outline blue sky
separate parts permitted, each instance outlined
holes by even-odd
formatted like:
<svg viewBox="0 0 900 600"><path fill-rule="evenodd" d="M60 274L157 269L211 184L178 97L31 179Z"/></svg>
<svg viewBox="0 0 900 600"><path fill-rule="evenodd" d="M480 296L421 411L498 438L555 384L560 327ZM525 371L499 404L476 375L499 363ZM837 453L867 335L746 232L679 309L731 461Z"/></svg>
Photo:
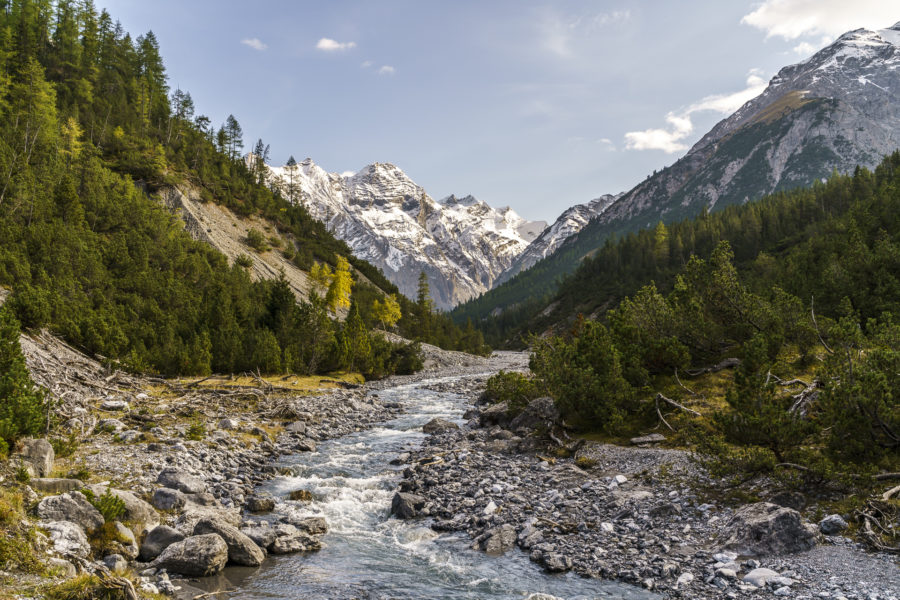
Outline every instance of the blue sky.
<svg viewBox="0 0 900 600"><path fill-rule="evenodd" d="M171 85L190 92L199 112L220 124L232 112L243 126L247 148L260 138L270 145L274 164L309 157L331 172L355 171L374 161L395 163L434 197L471 194L495 206L509 205L526 218L552 220L564 209L606 193L624 192L652 172L674 162L715 123L758 92L780 67L801 60L848 29L888 27L898 20L883 0L772 0L749 2L710 0L672 1L578 0L543 2L528 0L469 1L363 0L234 2L230 0L96 0L134 36L152 29L159 38Z"/></svg>

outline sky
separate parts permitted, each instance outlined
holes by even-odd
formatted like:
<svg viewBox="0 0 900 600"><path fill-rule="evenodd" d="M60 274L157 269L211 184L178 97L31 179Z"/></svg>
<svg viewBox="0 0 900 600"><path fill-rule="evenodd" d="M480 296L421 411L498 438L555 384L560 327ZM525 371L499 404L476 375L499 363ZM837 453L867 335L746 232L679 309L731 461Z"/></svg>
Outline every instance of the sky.
<svg viewBox="0 0 900 600"><path fill-rule="evenodd" d="M159 40L171 87L191 93L198 111L219 124L233 113L243 128L247 150L260 138L270 146L272 164L309 157L330 172L354 172L375 161L396 164L435 199L471 194L496 207L508 205L528 219L553 221L565 208L610 193L625 192L649 174L674 162L713 125L764 89L766 83L781 67L801 61L852 28L888 28L900 19L900 8L885 0L728 0L563 0L554 2L527 0L316 0L96 0L98 8L105 8L134 36L152 29Z"/></svg>

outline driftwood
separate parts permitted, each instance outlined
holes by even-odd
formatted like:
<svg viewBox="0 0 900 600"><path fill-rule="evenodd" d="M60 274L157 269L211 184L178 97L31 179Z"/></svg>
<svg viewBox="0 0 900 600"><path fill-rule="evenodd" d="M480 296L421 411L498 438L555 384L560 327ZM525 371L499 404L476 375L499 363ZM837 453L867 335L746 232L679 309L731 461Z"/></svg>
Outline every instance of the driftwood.
<svg viewBox="0 0 900 600"><path fill-rule="evenodd" d="M737 358L727 358L712 366L694 370L686 370L685 372L692 377L694 377L705 374L718 372L728 368L733 368L741 364L741 359Z"/></svg>

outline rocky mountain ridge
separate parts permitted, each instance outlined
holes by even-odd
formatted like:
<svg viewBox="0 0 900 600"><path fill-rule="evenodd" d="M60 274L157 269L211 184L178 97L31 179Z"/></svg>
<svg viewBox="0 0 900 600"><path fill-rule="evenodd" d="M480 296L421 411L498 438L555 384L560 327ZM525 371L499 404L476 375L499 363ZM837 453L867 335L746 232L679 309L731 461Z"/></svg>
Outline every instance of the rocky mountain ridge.
<svg viewBox="0 0 900 600"><path fill-rule="evenodd" d="M350 246L355 255L376 265L407 297L416 298L419 273L426 272L434 304L440 309L449 309L461 302L477 296L491 288L497 279L546 227L546 222L525 220L508 207L496 209L472 196L458 197L452 195L439 201L434 200L399 168L389 163L374 163L351 175L328 173L309 158L292 166L268 166L269 184L280 186L285 196L304 205L313 217L325 223L332 232Z"/></svg>

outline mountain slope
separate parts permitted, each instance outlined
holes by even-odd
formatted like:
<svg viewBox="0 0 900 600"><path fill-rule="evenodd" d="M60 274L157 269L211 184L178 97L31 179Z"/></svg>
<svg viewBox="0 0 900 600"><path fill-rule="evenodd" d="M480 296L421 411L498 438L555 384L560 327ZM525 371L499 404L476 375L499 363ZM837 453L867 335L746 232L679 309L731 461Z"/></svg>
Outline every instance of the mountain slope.
<svg viewBox="0 0 900 600"><path fill-rule="evenodd" d="M765 194L810 185L834 172L850 172L858 165L872 167L885 155L900 147L900 23L889 29L876 31L862 30L851 31L805 61L783 68L770 82L765 91L715 126L683 158L631 189L548 258L455 312L455 318L482 318L535 297L545 297L555 289L560 275L571 273L581 261L611 237L653 226L660 221L669 223L710 210L757 199Z"/></svg>
<svg viewBox="0 0 900 600"><path fill-rule="evenodd" d="M502 273L494 285L498 285L508 280L520 272L529 268L552 253L569 238L583 229L589 221L598 216L619 198L622 194L606 194L591 201L568 208L559 216L553 224L543 230L513 262L511 266Z"/></svg>
<svg viewBox="0 0 900 600"><path fill-rule="evenodd" d="M269 167L269 183L280 186L287 196L302 204L313 217L323 222L334 235L348 244L356 256L377 266L408 297L416 297L419 274L424 271L428 277L431 294L437 308L448 309L491 288L498 277L544 228L547 223L526 221L509 208L495 209L471 196L460 198L451 196L436 202L400 169L387 163L375 163L350 176L326 172L309 158L293 167Z"/></svg>

